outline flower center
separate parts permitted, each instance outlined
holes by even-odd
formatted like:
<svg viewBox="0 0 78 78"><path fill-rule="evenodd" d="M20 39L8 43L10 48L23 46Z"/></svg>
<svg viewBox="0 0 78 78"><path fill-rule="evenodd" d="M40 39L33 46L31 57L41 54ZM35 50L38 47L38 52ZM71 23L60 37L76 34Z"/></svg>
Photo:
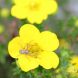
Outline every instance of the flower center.
<svg viewBox="0 0 78 78"><path fill-rule="evenodd" d="M29 5L29 9L32 10L38 10L39 8L39 4L35 2L33 2Z"/></svg>
<svg viewBox="0 0 78 78"><path fill-rule="evenodd" d="M24 49L20 50L20 54L25 54L30 56L37 57L37 56L42 50L37 43L31 43L27 44L27 45Z"/></svg>

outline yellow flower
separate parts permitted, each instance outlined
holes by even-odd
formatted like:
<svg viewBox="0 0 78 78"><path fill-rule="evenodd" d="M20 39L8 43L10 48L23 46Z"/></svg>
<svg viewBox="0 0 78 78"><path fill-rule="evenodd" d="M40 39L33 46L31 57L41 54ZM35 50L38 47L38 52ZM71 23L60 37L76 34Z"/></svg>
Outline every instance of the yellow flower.
<svg viewBox="0 0 78 78"><path fill-rule="evenodd" d="M67 72L72 73L77 73L77 69L72 65L71 65L67 68Z"/></svg>
<svg viewBox="0 0 78 78"><path fill-rule="evenodd" d="M59 59L55 52L52 52L57 49L59 45L59 42L57 36L53 33L49 31L45 31L41 32L33 25L29 24L26 24L21 27L19 32L19 36L15 37L14 39L9 42L8 49L10 56L12 56L12 57L17 59L16 62L17 60L17 64L23 71L27 72L27 71L37 68L40 64L43 68L48 69L55 68L57 67L59 63Z"/></svg>
<svg viewBox="0 0 78 78"><path fill-rule="evenodd" d="M1 35L4 31L4 26L0 24L0 33Z"/></svg>
<svg viewBox="0 0 78 78"><path fill-rule="evenodd" d="M70 61L70 65L67 69L67 73L68 72L73 75L73 74L77 76L78 76L78 56L73 56L71 60Z"/></svg>
<svg viewBox="0 0 78 78"><path fill-rule="evenodd" d="M70 44L64 39L60 39L59 43L60 41L60 48L65 48L69 49L70 48Z"/></svg>
<svg viewBox="0 0 78 78"><path fill-rule="evenodd" d="M78 18L75 22L75 26L78 27Z"/></svg>
<svg viewBox="0 0 78 78"><path fill-rule="evenodd" d="M27 18L27 20L31 23L38 23L38 24L42 22L43 20L47 19L48 15L53 14L56 12L58 7L57 8L57 4L55 0L14 0L14 4L16 4L12 7L11 12L11 14L16 17L20 19L24 19Z"/></svg>
<svg viewBox="0 0 78 78"><path fill-rule="evenodd" d="M9 16L9 9L7 8L3 8L1 11L1 16L5 18Z"/></svg>
<svg viewBox="0 0 78 78"><path fill-rule="evenodd" d="M78 70L78 56L74 56L73 58L72 56L71 65L72 63L77 70Z"/></svg>

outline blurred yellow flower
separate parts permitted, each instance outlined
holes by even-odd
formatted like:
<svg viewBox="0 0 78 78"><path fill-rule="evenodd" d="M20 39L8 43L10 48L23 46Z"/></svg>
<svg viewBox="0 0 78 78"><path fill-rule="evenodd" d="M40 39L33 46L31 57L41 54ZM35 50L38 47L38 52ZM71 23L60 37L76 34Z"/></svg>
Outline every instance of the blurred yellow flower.
<svg viewBox="0 0 78 78"><path fill-rule="evenodd" d="M61 48L65 48L69 49L70 48L70 44L64 39L60 39L59 43L60 41L60 46Z"/></svg>
<svg viewBox="0 0 78 78"><path fill-rule="evenodd" d="M0 24L0 33L1 35L4 31L4 26Z"/></svg>
<svg viewBox="0 0 78 78"><path fill-rule="evenodd" d="M20 35L14 38L14 39L10 41L8 45L8 50L11 57L12 55L12 57L17 59L16 62L17 60L17 64L23 71L27 72L27 71L37 68L40 64L43 68L47 69L56 68L58 66L59 62L59 58L56 54L55 52L52 52L57 49L59 45L59 42L57 36L53 33L49 31L45 31L41 32L33 25L29 24L27 24L23 25L20 29L19 34Z"/></svg>
<svg viewBox="0 0 78 78"><path fill-rule="evenodd" d="M75 22L75 26L78 27L78 18Z"/></svg>
<svg viewBox="0 0 78 78"><path fill-rule="evenodd" d="M76 68L78 71L78 56L74 56L73 58L72 56L71 64L73 64Z"/></svg>
<svg viewBox="0 0 78 78"><path fill-rule="evenodd" d="M67 68L67 72L72 73L77 73L77 69L72 65Z"/></svg>
<svg viewBox="0 0 78 78"><path fill-rule="evenodd" d="M9 16L9 9L7 8L3 8L1 11L1 16L5 18Z"/></svg>
<svg viewBox="0 0 78 78"><path fill-rule="evenodd" d="M11 14L16 17L20 19L24 19L27 18L27 20L31 23L36 23L40 24L43 20L47 19L48 15L53 14L56 12L58 7L56 1L54 0L14 0L14 4L16 4L12 7L11 12Z"/></svg>
<svg viewBox="0 0 78 78"><path fill-rule="evenodd" d="M67 73L68 72L73 75L76 75L78 78L78 56L73 56L71 60L70 61L70 65L67 69Z"/></svg>

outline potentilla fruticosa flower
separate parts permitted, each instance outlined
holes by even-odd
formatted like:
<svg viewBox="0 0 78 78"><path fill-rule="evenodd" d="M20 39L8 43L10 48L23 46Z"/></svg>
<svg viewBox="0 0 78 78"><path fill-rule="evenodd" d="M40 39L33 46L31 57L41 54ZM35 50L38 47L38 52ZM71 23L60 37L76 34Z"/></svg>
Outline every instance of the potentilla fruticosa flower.
<svg viewBox="0 0 78 78"><path fill-rule="evenodd" d="M67 72L68 72L73 75L73 74L77 76L78 78L78 56L76 55L71 58L69 67L67 68Z"/></svg>
<svg viewBox="0 0 78 78"><path fill-rule="evenodd" d="M13 0L14 4L14 5L11 10L11 14L16 17L20 19L26 19L27 17L27 20L31 23L36 23L40 24L43 20L47 19L48 15L56 13L58 7L57 4L56 0Z"/></svg>
<svg viewBox="0 0 78 78"><path fill-rule="evenodd" d="M41 32L33 25L29 24L26 24L21 27L19 32L19 36L16 37L10 41L8 45L8 49L10 56L16 59L18 65L21 69L22 70L26 72L33 69L37 68L39 65L46 69L56 68L58 66L59 62L59 58L54 51L55 50L57 49L59 45L59 41L56 35L56 34L53 33L49 31L45 31Z"/></svg>
<svg viewBox="0 0 78 78"><path fill-rule="evenodd" d="M78 70L78 56L73 56L71 60L71 64L75 66L74 67Z"/></svg>

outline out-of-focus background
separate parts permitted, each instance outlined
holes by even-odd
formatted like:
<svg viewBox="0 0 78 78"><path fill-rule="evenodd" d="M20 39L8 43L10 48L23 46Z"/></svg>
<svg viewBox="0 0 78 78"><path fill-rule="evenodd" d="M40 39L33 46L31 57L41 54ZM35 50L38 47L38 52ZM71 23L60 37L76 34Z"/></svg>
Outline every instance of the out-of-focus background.
<svg viewBox="0 0 78 78"><path fill-rule="evenodd" d="M71 70L75 73L73 74L69 73L67 69L70 67L70 62L69 62L70 60L73 56L78 54L78 0L56 0L58 4L58 10L56 14L52 15L50 15L46 21L45 21L39 26L38 27L41 31L44 30L49 30L56 33L59 39L60 43L60 45L57 51L56 51L59 56L60 60L60 64L57 69L46 70L40 67L32 71L26 73L21 71L16 65L15 62L15 60L9 56L8 51L8 47L7 49L8 43L9 41L17 35L18 35L18 31L21 25L25 24L26 22L26 20L20 20L12 16L11 17L10 10L13 4L12 0L0 0L0 78L78 78L78 70L76 73L75 70L71 68Z"/></svg>

